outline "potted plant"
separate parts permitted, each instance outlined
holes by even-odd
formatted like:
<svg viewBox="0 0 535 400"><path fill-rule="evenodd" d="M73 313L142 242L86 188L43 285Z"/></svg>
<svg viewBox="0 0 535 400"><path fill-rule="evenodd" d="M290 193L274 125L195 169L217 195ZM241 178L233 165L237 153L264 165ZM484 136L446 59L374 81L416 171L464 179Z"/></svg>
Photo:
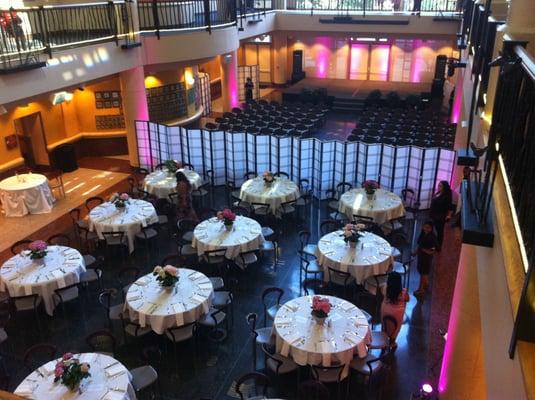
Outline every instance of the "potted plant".
<svg viewBox="0 0 535 400"><path fill-rule="evenodd" d="M379 185L377 181L371 180L367 180L363 182L362 187L365 191L368 198L368 200L372 200L375 193L378 188L379 190Z"/></svg>
<svg viewBox="0 0 535 400"><path fill-rule="evenodd" d="M263 173L263 179L266 186L270 186L273 182L275 179L273 173L269 171L267 171Z"/></svg>
<svg viewBox="0 0 535 400"><path fill-rule="evenodd" d="M169 174L170 174L174 175L179 168L179 165L177 161L173 160L166 160L164 164Z"/></svg>
<svg viewBox="0 0 535 400"><path fill-rule="evenodd" d="M233 230L232 229L234 221L235 223L236 218L236 214L231 211L231 210L226 208L221 211L220 210L217 214L217 220L222 221L227 231Z"/></svg>
<svg viewBox="0 0 535 400"><path fill-rule="evenodd" d="M175 285L179 280L178 273L178 269L171 265L167 265L163 267L159 266L156 266L153 271L153 274L156 278L156 280L162 288L169 291L173 289Z"/></svg>
<svg viewBox="0 0 535 400"><path fill-rule="evenodd" d="M351 248L355 248L357 243L362 235L361 231L366 227L362 224L347 224L343 229L343 233L342 235L343 239Z"/></svg>
<svg viewBox="0 0 535 400"><path fill-rule="evenodd" d="M60 361L56 365L54 373L55 377L54 382L59 382L69 388L69 390L73 392L79 389L80 382L84 379L90 376L89 370L91 366L87 363L81 363L78 359L74 358L72 353L65 353Z"/></svg>
<svg viewBox="0 0 535 400"><path fill-rule="evenodd" d="M327 298L323 298L320 296L313 296L312 301L312 307L311 314L313 318L318 324L322 325L327 317L332 307L331 304Z"/></svg>
<svg viewBox="0 0 535 400"><path fill-rule="evenodd" d="M44 241L40 240L36 240L36 241L31 242L28 247L29 251L29 255L30 259L35 260L42 260L47 254L47 243Z"/></svg>
<svg viewBox="0 0 535 400"><path fill-rule="evenodd" d="M128 194L123 192L124 193L119 194L117 193L111 196L110 202L114 204L116 208L120 210L124 210L129 202L130 198Z"/></svg>

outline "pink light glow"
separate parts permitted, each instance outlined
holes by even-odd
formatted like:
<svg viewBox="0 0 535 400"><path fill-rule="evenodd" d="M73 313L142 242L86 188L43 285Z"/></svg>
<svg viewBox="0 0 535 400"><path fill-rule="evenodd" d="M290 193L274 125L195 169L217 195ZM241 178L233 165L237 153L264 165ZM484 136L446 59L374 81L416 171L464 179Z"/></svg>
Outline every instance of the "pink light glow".
<svg viewBox="0 0 535 400"><path fill-rule="evenodd" d="M326 37L316 37L315 40L316 62L316 76L319 78L323 78L327 77L329 67L329 63L331 44L332 38Z"/></svg>
<svg viewBox="0 0 535 400"><path fill-rule="evenodd" d="M451 119L451 123L458 123L460 119L462 107L462 84L464 77L464 69L458 69L459 75L457 81L458 83L456 88L460 89L455 91L454 100L452 108Z"/></svg>
<svg viewBox="0 0 535 400"><path fill-rule="evenodd" d="M388 76L388 69L390 49L390 45L375 45L372 47L373 57L378 59L378 70L374 71L376 76L373 77L377 80L386 81ZM373 58L372 61L373 64Z"/></svg>
<svg viewBox="0 0 535 400"><path fill-rule="evenodd" d="M350 79L366 79L367 72L368 54L369 46L366 44L352 44L350 54Z"/></svg>
<svg viewBox="0 0 535 400"><path fill-rule="evenodd" d="M412 56L413 60L411 66L411 72L410 74L411 78L411 82L421 82L422 78L422 74L427 70L425 52L429 50L429 47L425 44L423 40L413 40L413 47Z"/></svg>

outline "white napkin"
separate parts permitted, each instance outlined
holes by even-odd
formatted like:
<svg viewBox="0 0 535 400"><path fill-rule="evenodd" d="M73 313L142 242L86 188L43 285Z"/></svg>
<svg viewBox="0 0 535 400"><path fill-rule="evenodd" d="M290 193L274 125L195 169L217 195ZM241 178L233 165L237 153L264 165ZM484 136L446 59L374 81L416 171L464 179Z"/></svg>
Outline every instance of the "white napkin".
<svg viewBox="0 0 535 400"><path fill-rule="evenodd" d="M132 292L134 293L129 293L126 298L128 302L133 302L142 298L141 294L140 294L136 292Z"/></svg>
<svg viewBox="0 0 535 400"><path fill-rule="evenodd" d="M58 287L61 288L65 287L66 285L65 279L64 277L64 273L63 273L58 269L55 270L50 273L54 276L54 278L58 280Z"/></svg>
<svg viewBox="0 0 535 400"><path fill-rule="evenodd" d="M316 343L316 351L319 353L330 353L331 351L331 346L330 342L326 341L322 341L324 342L320 342Z"/></svg>
<svg viewBox="0 0 535 400"><path fill-rule="evenodd" d="M347 312L355 307L354 305L348 302L343 302L340 306L341 309Z"/></svg>
<svg viewBox="0 0 535 400"><path fill-rule="evenodd" d="M205 283L202 283L198 285L200 290L209 290L213 289L213 287L211 283L209 282Z"/></svg>
<svg viewBox="0 0 535 400"><path fill-rule="evenodd" d="M26 284L25 283L24 288L25 295L31 295L32 293L32 285L28 284Z"/></svg>
<svg viewBox="0 0 535 400"><path fill-rule="evenodd" d="M20 276L18 272L9 272L11 273L6 273L2 274L3 280L6 281L11 281L19 278L19 276Z"/></svg>
<svg viewBox="0 0 535 400"><path fill-rule="evenodd" d="M199 304L203 303L206 299L206 298L201 296L197 294L195 294L189 299Z"/></svg>
<svg viewBox="0 0 535 400"><path fill-rule="evenodd" d="M141 278L134 282L134 284L135 284L139 286L144 286L148 284L148 282L147 278Z"/></svg>
<svg viewBox="0 0 535 400"><path fill-rule="evenodd" d="M46 377L54 373L55 367L56 362L49 362L39 368L39 372L40 372Z"/></svg>
<svg viewBox="0 0 535 400"><path fill-rule="evenodd" d="M358 326L367 326L369 325L367 320L365 316L361 315L359 315L356 320L355 325Z"/></svg>
<svg viewBox="0 0 535 400"><path fill-rule="evenodd" d="M185 311L183 304L179 303L175 303L177 304L173 304L173 310L175 313L175 315L177 326L181 326L184 325L184 318L183 314Z"/></svg>
<svg viewBox="0 0 535 400"><path fill-rule="evenodd" d="M287 318L281 317L276 319L275 322L278 328L279 326L280 325L288 325L292 323L292 319L291 318Z"/></svg>
<svg viewBox="0 0 535 400"><path fill-rule="evenodd" d="M27 381L23 381L25 382L21 383L14 393L19 396L23 397L27 399L33 399L33 392L31 383Z"/></svg>
<svg viewBox="0 0 535 400"><path fill-rule="evenodd" d="M105 369L106 376L109 378L110 378L125 372L125 368L119 363Z"/></svg>
<svg viewBox="0 0 535 400"><path fill-rule="evenodd" d="M287 303L283 306L292 312L296 312L299 308L297 304L289 303Z"/></svg>

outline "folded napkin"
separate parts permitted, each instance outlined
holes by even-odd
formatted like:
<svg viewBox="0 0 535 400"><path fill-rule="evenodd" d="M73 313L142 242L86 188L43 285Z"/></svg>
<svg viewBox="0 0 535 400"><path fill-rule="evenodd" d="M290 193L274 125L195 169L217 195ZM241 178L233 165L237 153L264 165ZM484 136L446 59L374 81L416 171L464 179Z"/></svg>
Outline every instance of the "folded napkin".
<svg viewBox="0 0 535 400"><path fill-rule="evenodd" d="M367 326L369 325L367 320L366 317L362 316L358 316L356 319L355 324L357 326Z"/></svg>
<svg viewBox="0 0 535 400"><path fill-rule="evenodd" d="M133 302L142 298L141 294L135 292L133 293L129 293L126 298L128 302Z"/></svg>
<svg viewBox="0 0 535 400"><path fill-rule="evenodd" d="M202 283L198 285L200 290L212 290L213 288L212 284L209 282L205 283Z"/></svg>
<svg viewBox="0 0 535 400"><path fill-rule="evenodd" d="M292 323L292 319L291 318L287 318L281 317L282 318L278 318L275 320L275 324L277 325L278 328L280 325L288 325Z"/></svg>
<svg viewBox="0 0 535 400"><path fill-rule="evenodd" d="M106 376L109 378L119 375L126 372L124 367L120 364L118 363L106 369L105 370Z"/></svg>
<svg viewBox="0 0 535 400"><path fill-rule="evenodd" d="M81 363L87 363L91 365L96 361L98 355L95 353L84 353L79 356L79 359Z"/></svg>
<svg viewBox="0 0 535 400"><path fill-rule="evenodd" d="M316 351L319 353L330 353L331 351L331 346L330 342L326 341L322 341L324 342L320 342L316 343Z"/></svg>
<svg viewBox="0 0 535 400"><path fill-rule="evenodd" d="M2 274L3 279L6 281L12 281L19 278L19 276L20 276L18 272L9 272L11 273L6 273Z"/></svg>
<svg viewBox="0 0 535 400"><path fill-rule="evenodd" d="M56 362L49 362L39 368L38 370L46 377L54 373L55 367Z"/></svg>
<svg viewBox="0 0 535 400"><path fill-rule="evenodd" d="M189 299L198 304L199 304L203 303L206 299L206 298L197 294L195 294Z"/></svg>
<svg viewBox="0 0 535 400"><path fill-rule="evenodd" d="M109 390L102 399L103 400L123 400L125 397L125 392L121 390Z"/></svg>
<svg viewBox="0 0 535 400"><path fill-rule="evenodd" d="M347 312L347 311L351 310L356 307L352 304L348 302L345 302L341 303L340 307L342 310Z"/></svg>
<svg viewBox="0 0 535 400"><path fill-rule="evenodd" d="M205 277L200 273L196 272L194 273L196 274L190 275L190 279L194 281L196 281Z"/></svg>
<svg viewBox="0 0 535 400"><path fill-rule="evenodd" d="M361 341L361 339L354 334L352 333L348 333L344 334L344 339L349 342L353 345L358 345Z"/></svg>
<svg viewBox="0 0 535 400"><path fill-rule="evenodd" d="M58 280L58 284L59 288L62 288L66 286L66 283L64 277L65 274L60 270L58 269L55 270L50 273L54 276L54 278Z"/></svg>
<svg viewBox="0 0 535 400"><path fill-rule="evenodd" d="M292 312L296 312L299 308L299 306L295 304L291 303L287 303L283 306L287 309Z"/></svg>
<svg viewBox="0 0 535 400"><path fill-rule="evenodd" d="M148 279L146 278L141 278L134 282L134 284L138 285L139 286L144 286L148 284Z"/></svg>
<svg viewBox="0 0 535 400"><path fill-rule="evenodd" d="M184 318L183 314L185 311L185 309L182 303L177 303L172 305L173 310L175 314L175 318L176 320L177 326L181 326L184 325Z"/></svg>
<svg viewBox="0 0 535 400"><path fill-rule="evenodd" d="M22 382L24 383L21 383L14 393L19 396L28 399L34 399L33 394L33 386L30 382L26 381Z"/></svg>

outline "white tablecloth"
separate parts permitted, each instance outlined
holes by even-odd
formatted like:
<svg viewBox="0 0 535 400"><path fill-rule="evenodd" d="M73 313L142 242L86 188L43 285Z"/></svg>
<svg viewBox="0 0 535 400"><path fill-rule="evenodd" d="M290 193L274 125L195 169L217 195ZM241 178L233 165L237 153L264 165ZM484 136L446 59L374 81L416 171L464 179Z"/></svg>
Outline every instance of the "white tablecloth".
<svg viewBox="0 0 535 400"><path fill-rule="evenodd" d="M48 246L47 251L47 255L41 260L32 260L29 256L25 255L26 251L7 260L0 269L0 291L8 291L11 296L20 296L34 294L38 294L42 296L46 311L49 315L53 315L54 307L53 295L55 289L61 288L79 282L79 278L81 273L85 272L85 264L82 255L75 249L62 246Z"/></svg>
<svg viewBox="0 0 535 400"><path fill-rule="evenodd" d="M26 377L17 388L14 393L24 398L38 400L111 400L136 400L135 392L130 382L131 376L126 367L112 357L97 353L82 353L74 356L82 362L87 362L90 366L89 372L91 376L82 380L80 384L81 394L77 391L73 392L59 382L54 383L54 368L59 359L48 362Z"/></svg>
<svg viewBox="0 0 535 400"><path fill-rule="evenodd" d="M128 243L130 252L134 250L135 235L141 231L141 226L145 227L159 221L154 206L150 203L142 200L134 199L130 199L126 207L122 209L117 209L113 203L104 203L92 209L89 215L89 229L97 233L100 239L104 239L102 232L125 232L128 239Z"/></svg>
<svg viewBox="0 0 535 400"><path fill-rule="evenodd" d="M179 268L179 280L172 290L167 290L161 287L156 280L156 277L151 274L146 275L137 280L129 289L126 297L125 308L132 320L138 320L141 327L150 326L155 333L162 334L170 327L182 326L195 321L208 312L213 298L213 287L210 281L204 274L190 269Z"/></svg>
<svg viewBox="0 0 535 400"><path fill-rule="evenodd" d="M373 200L368 200L365 190L361 188L350 190L342 195L339 202L339 211L347 216L349 220L353 220L353 215L360 215L373 218L374 222L378 224L382 224L393 219L401 217L405 215L405 210L403 206L401 198L395 194L381 189L376 190Z"/></svg>
<svg viewBox="0 0 535 400"><path fill-rule="evenodd" d="M154 195L159 198L167 198L169 194L176 191L176 178L174 173L170 173L166 170L159 170L151 173L144 178L144 190ZM197 172L190 170L181 169L177 170L184 173L188 179L194 191L204 184L201 177Z"/></svg>
<svg viewBox="0 0 535 400"><path fill-rule="evenodd" d="M270 185L266 185L262 177L256 177L256 178L248 180L242 184L240 192L240 200L250 203L257 203L268 204L270 213L279 216L281 204L290 201L297 200L300 196L300 191L298 186L292 181L285 178L277 177Z"/></svg>
<svg viewBox="0 0 535 400"><path fill-rule="evenodd" d="M333 306L324 324L320 325L316 323L311 314L312 296L304 296L292 300L284 304L277 312L274 323L274 331L276 339L276 351L284 356L290 356L298 365L318 365L329 366L333 363L348 364L354 356L363 357L367 356L367 345L370 341L370 330L365 316L356 306L342 299L330 296L321 296L328 298Z"/></svg>
<svg viewBox="0 0 535 400"><path fill-rule="evenodd" d="M50 189L46 176L39 174L22 174L17 176L13 176L5 179L0 182L0 201L7 217L23 216L29 213L34 214L50 213L55 200Z"/></svg>
<svg viewBox="0 0 535 400"><path fill-rule="evenodd" d="M198 255L201 256L207 250L226 249L226 258L230 259L234 259L242 252L257 250L263 244L264 240L261 231L261 227L259 223L252 219L238 215L231 231L227 231L223 223L214 217L204 221L197 225L195 229L192 244L197 250Z"/></svg>
<svg viewBox="0 0 535 400"><path fill-rule="evenodd" d="M377 235L364 231L355 248L352 248L344 242L342 235L342 231L336 231L323 236L320 240L316 249L316 255L318 262L325 270L324 275L325 280L328 281L329 277L328 272L329 267L339 271L348 272L354 277L357 283L362 283L367 277L386 273L389 269L393 261L391 246L386 240Z"/></svg>

